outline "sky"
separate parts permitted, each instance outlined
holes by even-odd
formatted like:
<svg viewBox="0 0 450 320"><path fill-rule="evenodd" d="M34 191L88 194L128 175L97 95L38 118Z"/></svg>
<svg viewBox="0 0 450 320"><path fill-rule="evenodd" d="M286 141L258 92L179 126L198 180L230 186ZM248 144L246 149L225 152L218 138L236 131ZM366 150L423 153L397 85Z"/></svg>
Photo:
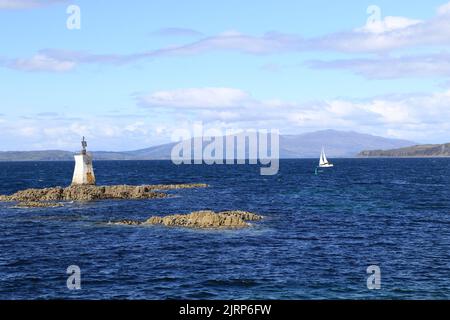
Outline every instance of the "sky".
<svg viewBox="0 0 450 320"><path fill-rule="evenodd" d="M450 143L450 2L430 0L418 2L349 0L345 1L253 0L128 1L0 0L0 150L78 149L81 136L86 136L91 150L119 151L140 149L170 141L174 131L201 122L205 127L220 130L278 129L283 134L295 134L328 129L351 131L410 140L420 143Z"/></svg>

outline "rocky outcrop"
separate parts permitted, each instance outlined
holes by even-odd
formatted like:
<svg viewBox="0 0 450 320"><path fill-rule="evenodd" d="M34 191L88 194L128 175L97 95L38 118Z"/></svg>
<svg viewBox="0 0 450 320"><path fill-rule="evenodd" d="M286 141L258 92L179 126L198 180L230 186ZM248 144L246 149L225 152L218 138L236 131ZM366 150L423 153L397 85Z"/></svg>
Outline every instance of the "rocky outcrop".
<svg viewBox="0 0 450 320"><path fill-rule="evenodd" d="M130 220L122 220L122 221L109 223L109 224L118 225L134 226L141 225L142 223L138 221Z"/></svg>
<svg viewBox="0 0 450 320"><path fill-rule="evenodd" d="M166 190L208 187L204 184L181 184L179 185L158 185L136 186L121 185L111 186L90 186L86 185L74 186L74 185L65 188L61 187L38 189L29 189L18 192L12 195L4 196L0 196L0 201L7 202L37 202L60 201L87 201L113 199L142 199L163 198L168 197L168 194L157 191Z"/></svg>
<svg viewBox="0 0 450 320"><path fill-rule="evenodd" d="M249 221L257 221L262 219L262 217L253 213L242 211L227 211L216 213L212 211L206 210L204 211L198 211L187 214L181 214L165 216L165 217L154 216L148 219L144 222L126 220L112 223L116 225L139 225L143 226L148 225L162 225L170 227L202 228L211 229L219 229L242 228L250 226Z"/></svg>
<svg viewBox="0 0 450 320"><path fill-rule="evenodd" d="M49 202L40 202L32 201L28 201L26 202L21 202L15 205L14 208L53 208L62 207L65 205L61 203Z"/></svg>

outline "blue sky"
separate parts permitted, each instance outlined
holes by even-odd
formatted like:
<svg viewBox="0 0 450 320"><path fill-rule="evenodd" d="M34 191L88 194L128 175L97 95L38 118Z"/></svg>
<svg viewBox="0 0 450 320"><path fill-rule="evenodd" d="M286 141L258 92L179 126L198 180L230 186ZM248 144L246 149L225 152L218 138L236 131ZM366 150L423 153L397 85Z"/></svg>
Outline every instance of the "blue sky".
<svg viewBox="0 0 450 320"><path fill-rule="evenodd" d="M86 135L93 150L130 150L168 142L175 128L190 127L194 121L202 121L206 127L222 129L280 129L281 133L290 134L326 129L349 130L422 142L449 143L450 103L450 5L442 1L430 1L413 4L409 1L304 1L116 1L0 0L0 128L2 135L0 150L77 149L80 135ZM66 25L68 5L78 5L81 29L69 30Z"/></svg>

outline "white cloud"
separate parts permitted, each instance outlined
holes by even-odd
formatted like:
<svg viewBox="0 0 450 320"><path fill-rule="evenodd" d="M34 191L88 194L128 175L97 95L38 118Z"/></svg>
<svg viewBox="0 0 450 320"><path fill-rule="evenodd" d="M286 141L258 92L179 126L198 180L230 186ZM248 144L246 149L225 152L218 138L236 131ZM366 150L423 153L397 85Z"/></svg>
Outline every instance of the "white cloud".
<svg viewBox="0 0 450 320"><path fill-rule="evenodd" d="M411 19L404 17L400 17L388 16L383 19L378 20L374 21L368 21L366 25L362 28L358 28L354 31L359 32L364 32L378 34L390 32L397 30L403 29L424 22L421 20Z"/></svg>
<svg viewBox="0 0 450 320"><path fill-rule="evenodd" d="M317 69L324 69L347 70L370 79L392 79L396 78L427 77L450 77L450 53L440 53L438 54L406 55L398 57L382 56L374 58L358 59L346 59L327 61L310 61L306 63L309 67Z"/></svg>
<svg viewBox="0 0 450 320"><path fill-rule="evenodd" d="M58 114L54 117L41 117L12 118L4 116L0 126L3 137L0 148L4 150L9 149L56 149L77 150L81 135L88 136L90 150L133 150L169 141L173 131L181 127L191 127L193 121L203 121L206 128L227 129L279 129L282 134L292 134L327 129L348 130L425 142L447 142L450 128L450 90L431 94L417 94L377 97L363 100L341 99L312 102L294 102L275 99L271 100L252 99L248 103L250 94L234 88L240 98L233 100L236 104L234 108L221 108L225 103L211 103L213 94L199 96L195 94L195 101L204 107L196 109L189 108L192 118L187 117L184 107L177 102L174 107L156 110L149 108L147 117L142 115L138 118L95 116L80 119L67 115ZM192 96L190 92L203 92L190 89L186 91L188 99ZM182 101L183 97L178 90L177 101Z"/></svg>
<svg viewBox="0 0 450 320"><path fill-rule="evenodd" d="M19 59L6 63L11 68L16 69L24 71L35 72L66 72L72 70L76 65L76 63L72 61L68 61L58 60L54 58L47 56L43 54L37 54L32 57L28 59Z"/></svg>
<svg viewBox="0 0 450 320"><path fill-rule="evenodd" d="M351 53L380 53L393 51L399 49L418 47L437 46L446 46L450 44L450 22L448 8L450 8L450 2L440 7L433 18L426 20L413 19L406 17L396 17L390 16L378 21L369 22L364 26L350 31L331 34L308 40L310 49L314 48L324 50Z"/></svg>
<svg viewBox="0 0 450 320"><path fill-rule="evenodd" d="M3 9L27 9L40 7L58 3L65 2L67 2L64 0L0 0L0 10Z"/></svg>
<svg viewBox="0 0 450 320"><path fill-rule="evenodd" d="M35 135L38 129L32 126L25 126L23 127L18 128L18 131L17 131L20 136L27 137L25 138L31 137Z"/></svg>
<svg viewBox="0 0 450 320"><path fill-rule="evenodd" d="M27 117L17 117L5 116L4 121L0 121L0 130L4 138L0 145L0 150L27 150L52 149L77 150L79 146L79 141L83 135L87 137L89 141L89 148L92 150L130 150L148 146L162 141L157 136L157 131L152 122L153 117L141 117L141 120L130 119L123 117L94 116L78 119L69 115L59 115L55 117L42 117L38 115L27 115Z"/></svg>
<svg viewBox="0 0 450 320"><path fill-rule="evenodd" d="M389 16L385 18L345 32L333 33L313 38L305 38L298 34L289 34L278 32L269 32L259 36L244 34L237 31L226 31L213 36L206 37L186 44L127 54L99 54L77 51L50 49L42 50L30 58L24 59L9 60L1 59L0 64L9 67L27 71L47 71L56 72L69 71L82 64L99 64L120 65L148 59L154 59L162 57L191 55L214 51L230 51L255 55L274 54L288 52L322 51L329 52L358 53L388 53L399 49L416 48L427 48L431 46L450 46L450 2L438 8L437 13L433 18L426 20L411 19L407 17ZM188 33L189 29L174 28L161 31L165 33ZM2 0L5 7L7 3L17 3L10 0ZM29 0L22 4L37 2ZM18 0L17 5L22 2ZM359 72L364 74L364 70Z"/></svg>
<svg viewBox="0 0 450 320"><path fill-rule="evenodd" d="M342 32L311 38L306 38L298 34L289 34L278 32L269 32L259 36L244 34L237 31L229 31L180 46L165 48L147 53L153 56L196 54L208 51L221 50L235 51L243 53L256 55L289 52L318 51L331 51L349 53L374 53L387 52L399 49L432 45L450 45L450 20L444 5L432 19L422 20L398 16L388 16L378 21L368 22L365 26Z"/></svg>
<svg viewBox="0 0 450 320"><path fill-rule="evenodd" d="M298 34L289 34L278 32L269 32L262 35L251 35L232 30L223 32L216 35L203 38L186 44L127 54L99 54L77 51L50 49L40 51L31 58L14 60L5 65L22 70L55 71L68 71L81 64L102 64L119 65L147 59L152 59L169 56L176 56L191 55L214 51L229 51L255 55L272 54L288 52L295 52L318 51L352 53L388 53L396 50L410 48L421 48L433 46L450 46L450 2L437 9L437 14L432 18L424 21L407 17L391 16L352 30L311 38L305 38ZM32 0L15 1L11 0L0 0L4 7L9 6L30 6L37 5L38 1ZM161 32L171 34L196 32L188 29L170 28ZM39 2L40 5L56 2L56 0ZM0 61L3 66L4 61Z"/></svg>
<svg viewBox="0 0 450 320"><path fill-rule="evenodd" d="M438 7L437 14L441 16L448 15L450 14L450 2L446 3Z"/></svg>
<svg viewBox="0 0 450 320"><path fill-rule="evenodd" d="M295 35L285 34L278 32L269 32L259 36L244 34L233 30L223 32L216 35L207 37L187 44L168 47L136 54L134 56L137 58L143 58L167 56L172 56L189 55L212 51L233 51L248 54L258 55L282 52L291 51L296 51L306 44L300 35Z"/></svg>
<svg viewBox="0 0 450 320"><path fill-rule="evenodd" d="M250 94L240 90L228 88L227 92L235 92L240 94L231 96L237 99L226 99L226 103L218 103L225 100L220 96L214 97L215 91L205 91L209 94L191 94L200 92L204 93L204 89L192 89L165 91L164 99L154 99L148 106L152 108L163 106L167 109L158 111L166 114L173 120L181 109L187 107L193 119L222 126L228 126L234 128L270 128L279 129L283 132L297 133L312 130L319 130L329 128L344 130L353 130L383 135L387 135L394 130L399 134L403 132L402 138L421 141L428 141L432 139L443 139L445 129L449 127L450 119L450 90L429 95L419 94L384 96L363 100L341 99L313 102L294 102L275 99L269 100L260 100L252 98ZM234 106L225 108L225 104ZM160 95L150 94L151 97Z"/></svg>

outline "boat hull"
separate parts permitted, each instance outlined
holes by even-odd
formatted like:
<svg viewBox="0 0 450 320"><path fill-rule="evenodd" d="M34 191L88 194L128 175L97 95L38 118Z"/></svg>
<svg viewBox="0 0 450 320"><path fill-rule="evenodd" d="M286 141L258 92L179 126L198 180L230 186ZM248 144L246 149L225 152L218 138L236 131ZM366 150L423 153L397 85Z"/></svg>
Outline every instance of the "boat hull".
<svg viewBox="0 0 450 320"><path fill-rule="evenodd" d="M335 166L332 164L327 164L325 165L321 165L318 167L323 168L331 168Z"/></svg>

